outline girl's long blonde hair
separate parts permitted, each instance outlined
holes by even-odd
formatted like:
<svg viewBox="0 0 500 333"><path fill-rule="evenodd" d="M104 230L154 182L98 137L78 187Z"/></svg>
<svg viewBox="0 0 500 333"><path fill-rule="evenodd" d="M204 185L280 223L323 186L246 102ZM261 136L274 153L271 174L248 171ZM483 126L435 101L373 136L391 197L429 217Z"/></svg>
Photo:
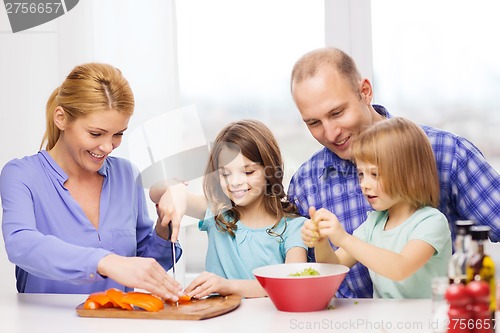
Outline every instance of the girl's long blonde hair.
<svg viewBox="0 0 500 333"><path fill-rule="evenodd" d="M50 96L46 106L46 130L42 139L40 148L41 150L46 142L45 150L49 150L53 148L58 140L61 132L54 122L54 116L55 110L59 105L63 109L70 121L83 117L91 113L108 110L115 110L131 116L134 110L134 96L127 80L125 79L120 70L110 65L101 63L89 63L75 67L66 78L60 87L56 88Z"/></svg>
<svg viewBox="0 0 500 333"><path fill-rule="evenodd" d="M418 208L426 206L437 207L439 202L440 187L435 159L431 145L424 131L411 121L401 117L396 117L375 123L363 131L355 141L351 148L352 157L356 161L363 161L377 166L380 179L383 185L383 191L391 197L400 197Z"/></svg>

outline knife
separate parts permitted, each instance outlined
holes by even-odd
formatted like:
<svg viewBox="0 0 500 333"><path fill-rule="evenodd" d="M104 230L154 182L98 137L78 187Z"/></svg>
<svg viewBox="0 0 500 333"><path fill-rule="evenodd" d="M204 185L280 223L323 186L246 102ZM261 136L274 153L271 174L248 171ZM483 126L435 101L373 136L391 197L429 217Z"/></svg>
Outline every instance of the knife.
<svg viewBox="0 0 500 333"><path fill-rule="evenodd" d="M173 279L177 281L176 278L176 267L175 269L176 264L175 247L175 243L174 243L171 238L172 254L172 258L173 262L172 269L172 273ZM171 234L172 234L172 220L169 225ZM176 302L174 303L177 305L180 303Z"/></svg>
<svg viewBox="0 0 500 333"><path fill-rule="evenodd" d="M172 253L172 259L173 261L172 272L174 280L176 280L176 271L175 267L176 263L175 249L175 245L173 241L171 239ZM170 222L169 227L171 235L172 233L172 222Z"/></svg>

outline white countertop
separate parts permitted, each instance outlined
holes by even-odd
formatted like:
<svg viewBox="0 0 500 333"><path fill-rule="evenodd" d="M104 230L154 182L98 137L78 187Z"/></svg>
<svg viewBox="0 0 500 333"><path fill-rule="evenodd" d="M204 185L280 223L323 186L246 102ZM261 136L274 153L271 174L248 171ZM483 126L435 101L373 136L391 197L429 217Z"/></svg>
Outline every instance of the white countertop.
<svg viewBox="0 0 500 333"><path fill-rule="evenodd" d="M160 332L165 333L204 332L232 333L241 332L263 333L304 332L432 332L431 307L431 300L405 300L345 299L332 301L335 309L304 313L291 313L277 311L269 298L244 299L238 308L231 312L218 317L197 321L173 320L97 318L79 317L74 308L86 299L86 295L26 294L0 293L0 331L11 333L41 333L45 332L84 333L94 332L99 333L139 333Z"/></svg>

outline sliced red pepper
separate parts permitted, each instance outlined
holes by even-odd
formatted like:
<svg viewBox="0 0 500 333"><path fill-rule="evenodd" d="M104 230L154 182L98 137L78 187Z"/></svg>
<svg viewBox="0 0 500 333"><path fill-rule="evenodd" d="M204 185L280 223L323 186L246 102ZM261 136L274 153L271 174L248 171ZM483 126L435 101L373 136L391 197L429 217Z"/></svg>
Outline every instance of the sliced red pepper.
<svg viewBox="0 0 500 333"><path fill-rule="evenodd" d="M131 304L129 305L139 307L147 311L156 312L164 308L164 302L158 297L154 295L148 293L140 292L127 292L125 296L120 300L124 303Z"/></svg>
<svg viewBox="0 0 500 333"><path fill-rule="evenodd" d="M186 294L181 296L180 296L177 302L173 301L169 299L166 300L166 302L168 302L170 304L188 303L192 301L192 297Z"/></svg>
<svg viewBox="0 0 500 333"><path fill-rule="evenodd" d="M110 299L114 306L120 308L127 310L133 310L133 308L130 304L122 302L123 297L127 294L126 293L116 288L111 288L107 290L106 289L106 294Z"/></svg>
<svg viewBox="0 0 500 333"><path fill-rule="evenodd" d="M186 294L181 296L180 295L178 302L183 303L191 302L192 297Z"/></svg>
<svg viewBox="0 0 500 333"><path fill-rule="evenodd" d="M92 310L95 310L101 308L101 305L93 300L89 298L88 297L83 306L84 309Z"/></svg>
<svg viewBox="0 0 500 333"><path fill-rule="evenodd" d="M89 299L97 303L102 307L113 307L114 305L110 298L106 293L107 292L96 292L91 294L90 294L88 298Z"/></svg>
<svg viewBox="0 0 500 333"><path fill-rule="evenodd" d="M102 308L107 308L114 307L129 310L133 310L134 305L147 311L156 312L164 308L164 303L162 299L149 293L132 291L127 293L115 288L111 288L103 292L96 292L89 295L83 306L86 309L94 310Z"/></svg>

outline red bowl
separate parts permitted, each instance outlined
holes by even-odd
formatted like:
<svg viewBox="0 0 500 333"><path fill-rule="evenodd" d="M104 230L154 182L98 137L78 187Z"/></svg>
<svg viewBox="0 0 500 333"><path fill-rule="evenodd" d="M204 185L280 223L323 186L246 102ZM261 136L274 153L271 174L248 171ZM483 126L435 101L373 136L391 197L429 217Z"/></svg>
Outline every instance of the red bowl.
<svg viewBox="0 0 500 333"><path fill-rule="evenodd" d="M327 307L349 270L347 266L333 264L313 263L290 263L265 266L253 270L253 273L259 282L266 291L269 297L277 309L281 311L292 312L306 312L323 310ZM320 275L316 276L291 276L289 275L302 271L307 268L312 268L318 271Z"/></svg>

